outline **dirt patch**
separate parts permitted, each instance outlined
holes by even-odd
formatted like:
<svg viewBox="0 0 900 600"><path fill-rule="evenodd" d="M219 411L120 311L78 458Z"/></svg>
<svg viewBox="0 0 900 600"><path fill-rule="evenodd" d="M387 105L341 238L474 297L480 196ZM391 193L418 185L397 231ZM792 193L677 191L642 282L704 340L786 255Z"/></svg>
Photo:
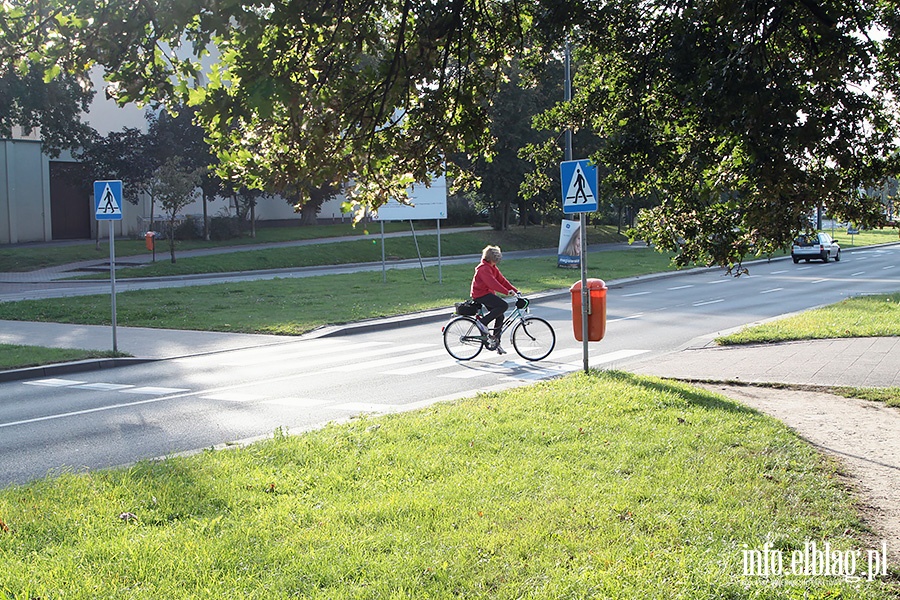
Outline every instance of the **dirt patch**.
<svg viewBox="0 0 900 600"><path fill-rule="evenodd" d="M882 540L886 541L891 564L896 565L900 562L900 411L876 402L845 398L824 392L717 384L704 384L699 386L719 393L781 420L803 438L828 455L837 459L844 465L849 484L855 490L862 517L877 534L868 541L880 545Z"/></svg>

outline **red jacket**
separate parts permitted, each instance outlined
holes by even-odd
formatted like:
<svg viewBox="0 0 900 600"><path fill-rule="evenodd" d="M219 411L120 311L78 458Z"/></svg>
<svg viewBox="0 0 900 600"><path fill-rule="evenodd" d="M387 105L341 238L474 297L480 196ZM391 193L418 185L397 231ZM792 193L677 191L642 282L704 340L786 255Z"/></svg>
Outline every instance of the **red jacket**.
<svg viewBox="0 0 900 600"><path fill-rule="evenodd" d="M498 292L505 295L510 291L518 291L502 274L496 265L482 259L480 264L476 267L471 286L470 294L472 298L477 298L494 292Z"/></svg>

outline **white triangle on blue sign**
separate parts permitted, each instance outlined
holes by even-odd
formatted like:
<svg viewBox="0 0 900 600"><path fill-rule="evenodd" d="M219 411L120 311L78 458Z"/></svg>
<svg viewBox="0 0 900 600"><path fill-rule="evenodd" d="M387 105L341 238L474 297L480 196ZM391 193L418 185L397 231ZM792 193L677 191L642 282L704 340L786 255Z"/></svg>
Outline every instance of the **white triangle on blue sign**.
<svg viewBox="0 0 900 600"><path fill-rule="evenodd" d="M121 215L121 208L109 184L107 182L104 187L104 191L101 195L96 211L98 215Z"/></svg>
<svg viewBox="0 0 900 600"><path fill-rule="evenodd" d="M597 200L585 175L580 163L576 163L575 168L564 199L563 205L568 206L591 205L596 204Z"/></svg>

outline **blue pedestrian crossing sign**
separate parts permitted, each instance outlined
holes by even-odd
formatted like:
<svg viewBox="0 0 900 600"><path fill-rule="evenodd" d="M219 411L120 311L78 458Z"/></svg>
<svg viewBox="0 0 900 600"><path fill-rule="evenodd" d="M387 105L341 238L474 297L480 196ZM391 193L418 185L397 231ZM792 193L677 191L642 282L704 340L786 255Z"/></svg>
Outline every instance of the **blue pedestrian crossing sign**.
<svg viewBox="0 0 900 600"><path fill-rule="evenodd" d="M560 168L563 203L563 213L571 214L596 211L598 207L598 200L597 189L598 185L597 170L595 166L590 164L587 159L560 162Z"/></svg>
<svg viewBox="0 0 900 600"><path fill-rule="evenodd" d="M122 220L122 180L108 180L106 181L94 181L94 188L95 216L97 220Z"/></svg>

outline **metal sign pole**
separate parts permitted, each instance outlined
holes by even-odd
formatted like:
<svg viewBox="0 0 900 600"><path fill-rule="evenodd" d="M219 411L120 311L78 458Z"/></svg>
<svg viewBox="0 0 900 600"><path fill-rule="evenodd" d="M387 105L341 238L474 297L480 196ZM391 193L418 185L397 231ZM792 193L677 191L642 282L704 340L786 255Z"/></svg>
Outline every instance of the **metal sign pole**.
<svg viewBox="0 0 900 600"><path fill-rule="evenodd" d="M118 352L117 345L117 331L116 333L117 321L116 292L115 260L114 221L109 219L110 266L111 298L112 337L113 352Z"/></svg>
<svg viewBox="0 0 900 600"><path fill-rule="evenodd" d="M581 238L581 251L580 255L581 273L581 282L582 286L581 291L582 329L583 359L583 368L586 375L589 371L589 341L588 337L589 327L590 303L589 292L587 284L587 269L586 265L587 243L586 227L587 223L586 213L580 213L580 229L579 234Z"/></svg>
<svg viewBox="0 0 900 600"><path fill-rule="evenodd" d="M385 245L384 226L384 222L380 221L381 242L382 274L383 283L386 283L386 277L385 254Z"/></svg>
<svg viewBox="0 0 900 600"><path fill-rule="evenodd" d="M436 219L437 227L437 245L438 261L439 283L442 284L442 266L441 243L440 219Z"/></svg>
<svg viewBox="0 0 900 600"><path fill-rule="evenodd" d="M587 287L587 276L586 261L587 247L586 224L586 213L582 212L579 215L579 233L581 244L580 258L581 276L581 309L583 356L583 368L586 374L589 370L589 343L588 339L589 291ZM569 103L572 99L571 60L571 51L569 42L566 38L564 56L565 81L564 93L565 101ZM567 129L565 135L565 161L571 161L573 156L572 139L572 129Z"/></svg>

